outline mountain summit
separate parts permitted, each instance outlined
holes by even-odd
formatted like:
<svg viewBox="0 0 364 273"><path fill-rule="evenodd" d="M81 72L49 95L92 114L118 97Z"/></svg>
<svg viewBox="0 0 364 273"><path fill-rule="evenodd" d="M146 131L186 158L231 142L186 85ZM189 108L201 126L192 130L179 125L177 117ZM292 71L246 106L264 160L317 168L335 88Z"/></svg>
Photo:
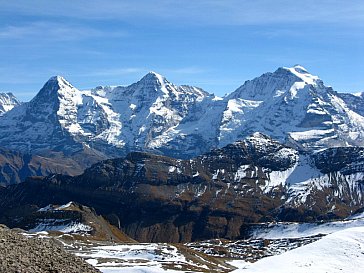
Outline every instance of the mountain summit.
<svg viewBox="0 0 364 273"><path fill-rule="evenodd" d="M303 66L297 65L289 68L283 67L278 68L275 72L271 73L272 72L266 73L252 80L248 80L240 87L228 96L229 99L233 99L237 98L251 100L266 100L278 96L287 91L296 83L301 86L307 85L322 86L323 84L319 77L310 74Z"/></svg>
<svg viewBox="0 0 364 273"><path fill-rule="evenodd" d="M295 65L295 66L289 68L283 67L285 68L282 68L287 70L308 84L315 84L320 80L318 76L315 76L309 73L303 66L299 65Z"/></svg>
<svg viewBox="0 0 364 273"><path fill-rule="evenodd" d="M165 77L153 71L149 71L140 81L141 82L155 82L160 84L158 85L162 85L166 80Z"/></svg>

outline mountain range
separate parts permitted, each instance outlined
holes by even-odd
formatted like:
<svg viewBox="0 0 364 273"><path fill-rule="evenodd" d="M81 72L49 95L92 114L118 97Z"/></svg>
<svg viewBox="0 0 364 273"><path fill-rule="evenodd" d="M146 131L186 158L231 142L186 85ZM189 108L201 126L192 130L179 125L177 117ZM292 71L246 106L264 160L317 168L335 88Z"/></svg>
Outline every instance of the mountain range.
<svg viewBox="0 0 364 273"><path fill-rule="evenodd" d="M151 151L155 153L181 158L190 158L209 151L213 148L221 147L248 136L255 132L261 132L300 150L310 151L339 146L362 146L364 142L364 99L363 94L338 93L311 74L300 65L289 68L278 68L274 73L266 73L245 83L235 91L221 98L196 87L188 86L176 86L157 73L150 72L139 81L129 86L103 87L80 91L60 76L52 77L29 103L24 103L5 113L0 119L0 145L9 149L31 154L41 154L48 150L59 151L70 154L86 149L91 150L102 157L111 157L124 156L131 151Z"/></svg>

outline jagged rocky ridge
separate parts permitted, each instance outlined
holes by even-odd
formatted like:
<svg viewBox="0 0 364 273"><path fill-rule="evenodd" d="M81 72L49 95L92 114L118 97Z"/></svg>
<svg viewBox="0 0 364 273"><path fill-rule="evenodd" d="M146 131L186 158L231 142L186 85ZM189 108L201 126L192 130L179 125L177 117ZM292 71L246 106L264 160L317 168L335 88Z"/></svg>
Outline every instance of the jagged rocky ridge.
<svg viewBox="0 0 364 273"><path fill-rule="evenodd" d="M9 224L16 224L11 216L20 206L23 210L31 206L43 207L51 203L61 204L73 200L94 208L99 213L117 218L123 231L137 241L146 242L186 242L214 238L226 238L231 239L242 238L246 235L250 224L255 223L280 220L302 221L326 220L346 217L357 210L363 207L363 162L364 148L348 147L331 148L314 154L301 153L264 135L257 133L246 139L189 160L181 160L163 156L139 152L131 153L125 158L107 160L94 165L79 176L75 177L56 175L40 178L30 178L24 183L0 189L0 205L1 217Z"/></svg>
<svg viewBox="0 0 364 273"><path fill-rule="evenodd" d="M198 88L189 86L176 86L157 73L151 72L136 83L129 86L103 87L81 91L74 87L63 78L58 76L50 79L31 102L25 103L6 113L0 120L0 146L26 153L37 154L45 150L58 150L70 155L86 148L107 157L116 157L123 156L132 151L148 151L178 158L191 158L248 136L255 132L261 132L300 150L313 151L331 147L364 146L364 100L362 95L338 93L324 84L322 80L312 75L300 65L289 68L280 68L272 73L266 73L259 77L245 83L235 91L223 98L217 97Z"/></svg>

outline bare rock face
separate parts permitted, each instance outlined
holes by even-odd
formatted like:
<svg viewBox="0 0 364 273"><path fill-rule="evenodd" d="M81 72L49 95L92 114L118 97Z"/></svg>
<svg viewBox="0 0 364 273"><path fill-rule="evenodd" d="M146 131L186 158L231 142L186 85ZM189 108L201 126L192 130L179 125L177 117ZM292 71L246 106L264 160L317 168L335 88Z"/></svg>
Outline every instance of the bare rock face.
<svg viewBox="0 0 364 273"><path fill-rule="evenodd" d="M32 238L28 238L1 225L0 230L0 272L15 273L77 273L81 272L88 273L95 273L100 271L94 268L82 259L65 251L61 245L52 240Z"/></svg>
<svg viewBox="0 0 364 273"><path fill-rule="evenodd" d="M345 148L339 147L335 149L331 149L315 154L314 157L315 164L322 172L327 173L340 171L341 173L348 174L353 174L360 171L364 171L364 151L363 147L349 147Z"/></svg>

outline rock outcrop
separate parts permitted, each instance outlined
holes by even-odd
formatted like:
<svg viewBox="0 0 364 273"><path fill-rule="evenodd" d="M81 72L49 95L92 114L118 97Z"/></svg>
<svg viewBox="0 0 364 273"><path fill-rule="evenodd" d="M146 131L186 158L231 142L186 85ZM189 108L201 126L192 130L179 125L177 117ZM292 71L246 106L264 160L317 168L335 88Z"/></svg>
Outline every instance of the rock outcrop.
<svg viewBox="0 0 364 273"><path fill-rule="evenodd" d="M95 273L100 272L82 259L65 251L58 241L47 239L29 238L15 231L9 229L4 226L0 226L0 272L13 273L77 273L81 272L86 273Z"/></svg>

